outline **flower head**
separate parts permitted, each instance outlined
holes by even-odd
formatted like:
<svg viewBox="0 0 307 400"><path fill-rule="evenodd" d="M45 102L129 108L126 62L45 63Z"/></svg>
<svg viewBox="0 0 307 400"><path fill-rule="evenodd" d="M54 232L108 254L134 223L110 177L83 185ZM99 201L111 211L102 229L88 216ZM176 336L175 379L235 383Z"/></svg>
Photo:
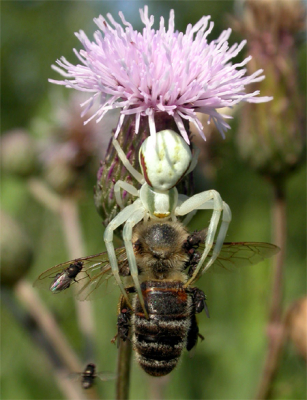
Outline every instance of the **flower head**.
<svg viewBox="0 0 307 400"><path fill-rule="evenodd" d="M110 109L121 108L121 113L115 135L119 133L126 115L135 114L135 132L138 132L141 117L148 116L150 132L153 136L156 132L155 121L155 114L165 112L173 117L182 136L189 144L189 140L183 121L184 119L194 123L200 134L204 137L203 127L195 111L209 115L209 124L212 119L223 136L229 127L224 118L230 117L218 113L217 109L224 107L231 107L242 101L258 103L271 100L271 97L256 97L260 92L246 93L245 85L265 79L260 69L248 77L244 67L252 57L247 57L243 62L232 64L230 60L237 56L247 41L229 47L228 40L232 29L224 30L218 39L208 42L207 37L213 29L213 22L209 22L211 16L204 16L193 26L189 23L185 33L175 31L173 10L171 10L167 30L164 23L164 17L160 18L159 30L153 30L154 16L148 16L148 6L139 12L144 26L142 33L136 31L120 12L122 25L116 22L111 15L107 14L109 22L102 16L94 20L100 30L95 32L94 37L95 41L91 42L83 31L75 34L84 46L84 50L73 50L82 64L73 65L63 57L57 61L58 67L52 67L66 78L60 81L50 80L51 82L91 93L90 98L82 104L85 108L82 116L98 101L98 109L89 120L95 117L98 123Z"/></svg>

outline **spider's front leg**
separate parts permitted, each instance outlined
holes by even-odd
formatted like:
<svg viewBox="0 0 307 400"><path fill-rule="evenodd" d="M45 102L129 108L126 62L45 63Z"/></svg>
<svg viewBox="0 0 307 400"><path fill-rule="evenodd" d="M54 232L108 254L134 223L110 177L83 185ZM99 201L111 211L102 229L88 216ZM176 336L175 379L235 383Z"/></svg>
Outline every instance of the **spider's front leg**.
<svg viewBox="0 0 307 400"><path fill-rule="evenodd" d="M142 174L137 171L132 165L127 158L124 152L115 138L112 142L114 147L115 148L120 159L125 167L137 181L141 184L142 184L146 181L145 180Z"/></svg>
<svg viewBox="0 0 307 400"><path fill-rule="evenodd" d="M120 194L120 190L122 189L136 197L139 197L139 190L137 189L132 185L128 183L121 180L120 180L116 182L114 186L114 190L115 198L117 203L122 209L124 208L123 201Z"/></svg>
<svg viewBox="0 0 307 400"><path fill-rule="evenodd" d="M134 226L139 222L144 219L145 214L147 214L146 209L142 206L133 214L130 217L126 222L123 231L123 238L125 246L130 270L132 279L133 279L134 285L144 312L146 318L148 318L148 314L145 306L143 297L138 277L138 270L132 243L132 231Z"/></svg>
<svg viewBox="0 0 307 400"><path fill-rule="evenodd" d="M104 239L106 247L108 254L109 260L113 275L126 301L130 308L132 308L130 303L129 298L119 275L118 263L117 260L113 243L113 233L116 228L123 224L137 211L144 208L143 207L141 202L138 198L134 203L126 207L110 222L105 230L104 235Z"/></svg>
<svg viewBox="0 0 307 400"><path fill-rule="evenodd" d="M227 203L223 202L223 211L222 222L220 228L213 251L211 258L202 270L201 273L202 274L211 266L218 256L220 252L223 245L228 228L229 224L231 221L232 216L231 211Z"/></svg>
<svg viewBox="0 0 307 400"><path fill-rule="evenodd" d="M212 209L213 211L207 234L204 251L197 266L194 271L192 276L184 286L186 287L190 285L195 281L199 274L205 272L212 264L218 255L220 251L224 241L231 218L231 212L229 206L224 202L222 200L218 192L214 190L210 190L195 195L185 201L175 209L175 215L178 216L186 215L194 210L205 209ZM212 247L222 211L222 222L220 228L213 251L213 253L207 264L202 269L202 266Z"/></svg>
<svg viewBox="0 0 307 400"><path fill-rule="evenodd" d="M113 145L116 150L119 157L124 166L131 175L142 185L145 181L143 175L138 172L131 164L124 153L116 139L113 139ZM126 182L120 180L115 183L114 190L115 198L118 205L123 209L123 203L122 199L120 195L120 190L122 189L126 191L136 197L139 197L139 190L132 185Z"/></svg>

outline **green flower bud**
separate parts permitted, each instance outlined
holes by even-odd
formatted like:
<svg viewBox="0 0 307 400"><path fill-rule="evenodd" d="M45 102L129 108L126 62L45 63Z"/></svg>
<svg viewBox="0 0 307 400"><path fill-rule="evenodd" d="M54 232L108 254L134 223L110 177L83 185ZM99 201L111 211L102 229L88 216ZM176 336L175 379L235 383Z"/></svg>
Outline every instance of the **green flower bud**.
<svg viewBox="0 0 307 400"><path fill-rule="evenodd" d="M2 211L0 211L0 223L2 228L0 232L0 243L1 277L1 284L3 285L12 286L27 273L32 264L33 256L33 249L29 241L29 238L26 234L14 220Z"/></svg>
<svg viewBox="0 0 307 400"><path fill-rule="evenodd" d="M94 120L84 125L84 118L80 118L80 103L85 102L84 94L74 92L67 98L60 97L57 95L51 96L51 107L49 115L44 115L34 121L32 125L38 136L43 134L43 138L40 141L40 160L43 172L43 177L52 188L60 194L76 194L83 190L86 186L87 182L91 180L97 168L97 164L105 150L111 134L111 128L108 126L115 124L117 116L111 113L106 119L98 125ZM103 134L100 133L102 128Z"/></svg>
<svg viewBox="0 0 307 400"><path fill-rule="evenodd" d="M16 129L11 131L6 132L1 138L0 150L2 167L3 171L9 173L23 177L27 177L34 173L37 167L37 149L35 140L26 130L20 129Z"/></svg>
<svg viewBox="0 0 307 400"><path fill-rule="evenodd" d="M291 171L298 167L304 158L305 140L305 99L298 70L298 63L299 55L298 48L295 44L297 35L303 28L303 21L305 13L301 2L293 0L269 1L265 0L251 1L244 2L245 7L241 20L235 20L234 27L248 38L248 45L247 52L254 58L248 65L249 72L256 71L260 66L265 70L266 79L260 82L252 84L251 90L260 90L263 94L273 95L274 99L270 102L265 104L247 104L242 107L240 115L239 132L237 139L240 155L257 171L275 182L281 180Z"/></svg>
<svg viewBox="0 0 307 400"><path fill-rule="evenodd" d="M307 318L307 297L302 297L304 298L299 299L292 303L287 312L285 320L286 327L288 336L293 343L298 353L307 361L307 326L306 322Z"/></svg>
<svg viewBox="0 0 307 400"><path fill-rule="evenodd" d="M44 165L43 174L44 178L49 185L58 193L63 194L76 188L77 182L80 184L81 174L78 174L69 164L65 158L55 156L54 158Z"/></svg>

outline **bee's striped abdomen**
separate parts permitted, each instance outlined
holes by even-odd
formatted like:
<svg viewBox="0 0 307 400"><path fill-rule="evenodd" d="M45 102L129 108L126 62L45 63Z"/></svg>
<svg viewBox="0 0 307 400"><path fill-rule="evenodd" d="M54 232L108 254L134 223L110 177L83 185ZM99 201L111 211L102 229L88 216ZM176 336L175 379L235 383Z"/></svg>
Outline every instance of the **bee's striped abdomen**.
<svg viewBox="0 0 307 400"><path fill-rule="evenodd" d="M147 373L153 376L162 376L167 374L172 371L177 364L183 349L186 345L186 340L191 321L190 319L191 309L191 299L183 288L181 282L167 281L149 281L142 283L141 287L144 299L149 315L149 319L145 318L143 311L137 296L135 295L133 323L134 328L133 335L133 343L136 353L138 362Z"/></svg>

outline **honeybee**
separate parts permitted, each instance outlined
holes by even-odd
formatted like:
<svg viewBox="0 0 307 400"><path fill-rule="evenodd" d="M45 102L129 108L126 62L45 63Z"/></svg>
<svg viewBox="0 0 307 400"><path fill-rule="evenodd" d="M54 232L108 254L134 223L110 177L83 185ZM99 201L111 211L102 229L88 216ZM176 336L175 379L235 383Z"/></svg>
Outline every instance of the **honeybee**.
<svg viewBox="0 0 307 400"><path fill-rule="evenodd" d="M162 376L171 372L176 366L184 348L190 351L196 344L200 336L195 315L205 310L209 317L204 291L188 284L188 280L194 273L205 245L206 230L189 234L184 225L177 221L159 223L155 221L143 221L134 227L132 240L135 257L137 262L140 285L148 317L145 314L130 275L129 265L124 247L115 249L120 275L124 280L124 286L127 293L132 299L131 308L122 294L119 302L118 327L118 339L124 341L131 338L137 361L148 374L154 376ZM80 288L75 296L81 300L88 300L103 294L112 273L106 252L81 258L57 265L41 274L35 282L34 286L48 289L55 293L54 286L60 294L77 283ZM224 243L218 257L211 266L211 270L230 270L249 265L253 265L277 253L280 249L273 244L265 243L242 242L238 243ZM69 277L68 269L77 265L81 270L73 277ZM57 285L62 273L69 280L69 285ZM50 278L54 279L50 286Z"/></svg>
<svg viewBox="0 0 307 400"><path fill-rule="evenodd" d="M70 374L70 378L76 378L81 380L81 385L83 389L88 389L92 387L97 377L101 380L104 381L115 379L115 374L100 372L96 372L96 365L92 363L88 363L83 372L79 372Z"/></svg>

